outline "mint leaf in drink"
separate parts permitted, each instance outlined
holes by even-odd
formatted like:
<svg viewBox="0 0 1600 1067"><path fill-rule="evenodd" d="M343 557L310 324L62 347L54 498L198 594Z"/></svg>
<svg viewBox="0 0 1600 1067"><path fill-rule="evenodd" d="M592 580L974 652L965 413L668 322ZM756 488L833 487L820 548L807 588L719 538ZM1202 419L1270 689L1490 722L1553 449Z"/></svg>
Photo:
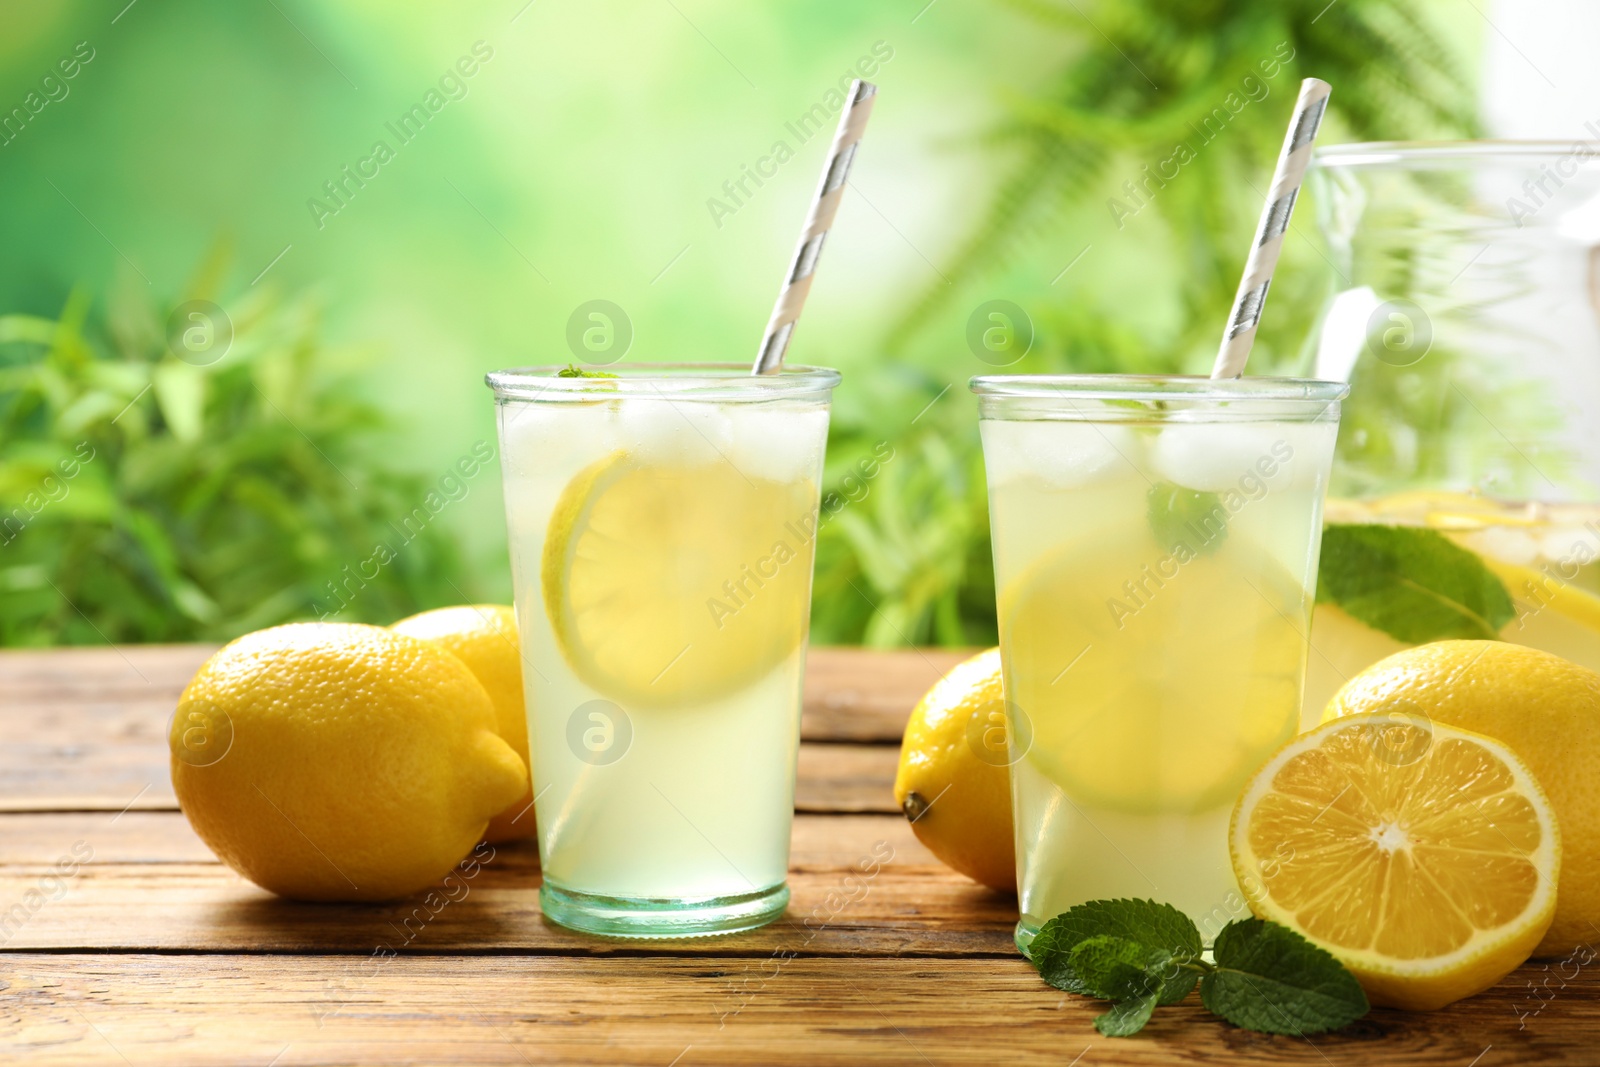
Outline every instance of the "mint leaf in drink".
<svg viewBox="0 0 1600 1067"><path fill-rule="evenodd" d="M1149 1020L1158 1001L1157 994L1151 993L1140 997L1123 1000L1114 1004L1110 1011L1095 1018L1094 1025L1097 1031L1107 1037L1120 1037L1131 1036L1143 1028Z"/></svg>
<svg viewBox="0 0 1600 1067"><path fill-rule="evenodd" d="M560 369L557 373L557 377L569 378L616 379L618 375L607 372L588 370L569 363L567 367Z"/></svg>
<svg viewBox="0 0 1600 1067"><path fill-rule="evenodd" d="M1361 622L1409 644L1450 638L1497 639L1499 631L1515 617L1516 609L1503 583L1472 553L1435 531L1418 527L1334 524L1324 527L1316 601L1336 605Z"/></svg>
<svg viewBox="0 0 1600 1067"><path fill-rule="evenodd" d="M1147 514L1149 525L1158 543L1163 549L1170 550L1181 544L1186 546L1195 554L1208 554L1217 550L1226 538L1228 530L1228 512L1217 493L1188 489L1168 482L1159 482L1151 486L1147 496Z"/></svg>
<svg viewBox="0 0 1600 1067"><path fill-rule="evenodd" d="M1159 992L1162 972L1171 961L1171 954L1163 950L1154 950L1125 938L1100 934L1080 942L1073 948L1069 956L1070 966L1078 982L1093 996L1115 1001L1140 997Z"/></svg>
<svg viewBox="0 0 1600 1067"><path fill-rule="evenodd" d="M1152 950L1164 950L1178 963L1197 959L1202 953L1202 937L1192 921L1174 907L1149 900L1119 899L1092 901L1076 906L1046 922L1028 949L1030 958L1046 982L1065 991L1094 995L1077 974L1072 965L1072 952L1080 943L1101 936L1124 939ZM1194 986L1197 976L1193 970L1170 964L1158 997L1163 1005L1182 1000Z"/></svg>
<svg viewBox="0 0 1600 1067"><path fill-rule="evenodd" d="M1214 947L1214 967L1200 982L1201 1000L1208 1009L1240 1027L1263 1032L1297 1035L1317 1033L1341 1027L1365 1015L1370 1006L1358 982L1333 956L1289 928L1255 918L1231 922L1220 932Z"/></svg>

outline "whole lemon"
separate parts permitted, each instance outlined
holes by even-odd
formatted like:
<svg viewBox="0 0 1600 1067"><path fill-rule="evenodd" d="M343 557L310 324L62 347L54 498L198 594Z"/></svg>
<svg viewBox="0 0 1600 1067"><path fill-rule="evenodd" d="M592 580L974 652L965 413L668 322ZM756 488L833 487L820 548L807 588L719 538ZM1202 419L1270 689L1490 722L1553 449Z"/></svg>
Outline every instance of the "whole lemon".
<svg viewBox="0 0 1600 1067"><path fill-rule="evenodd" d="M1442 641L1402 651L1378 662L1346 683L1328 705L1322 721L1364 712L1383 712L1394 718L1422 718L1473 731L1503 742L1526 762L1551 801L1561 832L1563 852L1554 919L1534 955L1561 955L1594 940L1600 930L1600 778L1600 674L1542 650L1498 641Z"/></svg>
<svg viewBox="0 0 1600 1067"><path fill-rule="evenodd" d="M918 839L944 863L978 882L1000 891L1015 892L1016 873L999 649L988 650L957 666L936 683L915 707L904 733L894 792Z"/></svg>
<svg viewBox="0 0 1600 1067"><path fill-rule="evenodd" d="M441 608L414 615L392 625L397 632L440 645L461 659L472 671L488 693L495 712L498 733L531 769L527 721L522 683L520 643L514 610L510 606L486 604ZM536 831L531 782L521 798L491 820L483 838L492 843L532 837Z"/></svg>
<svg viewBox="0 0 1600 1067"><path fill-rule="evenodd" d="M525 791L528 773L518 757L495 732L495 714L487 693L463 662L435 645L376 626L300 622L253 633L228 644L203 665L181 695L169 737L173 785L183 811L199 836L224 862L253 882L282 896L308 900L387 900L407 895L442 878L481 838L488 821Z"/></svg>

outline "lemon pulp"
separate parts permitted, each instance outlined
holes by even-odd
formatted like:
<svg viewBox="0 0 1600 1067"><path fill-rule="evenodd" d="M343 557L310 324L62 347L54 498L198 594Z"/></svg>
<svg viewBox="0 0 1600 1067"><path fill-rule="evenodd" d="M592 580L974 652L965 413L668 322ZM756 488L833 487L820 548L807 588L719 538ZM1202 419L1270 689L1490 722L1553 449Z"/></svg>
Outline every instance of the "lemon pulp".
<svg viewBox="0 0 1600 1067"><path fill-rule="evenodd" d="M811 554L805 548L814 527L816 487L809 478L784 483L747 475L730 463L688 464L646 462L620 450L583 469L565 488L551 514L541 565L544 602L553 633L566 661L585 684L628 707L672 707L715 700L757 682L798 648L806 636Z"/></svg>
<svg viewBox="0 0 1600 1067"><path fill-rule="evenodd" d="M1541 788L1519 758L1497 740L1438 724L1365 714L1341 719L1299 737L1265 765L1238 802L1230 835L1235 872L1256 914L1291 926L1326 947L1352 969L1375 1003L1408 1008L1435 1008L1487 987L1522 962L1544 935L1554 912L1560 853L1555 817Z"/></svg>
<svg viewBox="0 0 1600 1067"><path fill-rule="evenodd" d="M1236 533L1214 551L1154 572L1150 563L1170 557L1147 532L1048 554L1002 596L1002 614L1008 648L1008 697L1033 736L1026 758L1076 803L1128 812L1193 812L1231 801L1253 770L1294 732L1298 715L1304 643L1295 621L1304 618L1307 591L1262 549Z"/></svg>

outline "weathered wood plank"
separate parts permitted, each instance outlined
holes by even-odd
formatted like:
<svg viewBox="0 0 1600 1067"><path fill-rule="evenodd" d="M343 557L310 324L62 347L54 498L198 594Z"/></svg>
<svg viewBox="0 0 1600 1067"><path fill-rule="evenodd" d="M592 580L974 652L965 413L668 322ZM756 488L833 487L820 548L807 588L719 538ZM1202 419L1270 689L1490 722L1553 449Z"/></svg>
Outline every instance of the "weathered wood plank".
<svg viewBox="0 0 1600 1067"><path fill-rule="evenodd" d="M815 741L899 742L911 710L924 693L949 670L979 650L925 649L878 651L850 648L811 648L806 671L802 736Z"/></svg>
<svg viewBox="0 0 1600 1067"><path fill-rule="evenodd" d="M0 691L8 713L21 712L26 726L0 725L6 736L26 736L34 740L53 740L52 721L57 719L70 740L78 740L76 715L87 714L100 737L114 736L127 717L116 714L120 705L153 705L163 728L181 689L216 647L209 644L44 650L0 650ZM812 648L808 654L802 732L807 739L897 743L913 704L940 676L975 651L943 649L876 651L853 648Z"/></svg>
<svg viewBox="0 0 1600 1067"><path fill-rule="evenodd" d="M7 704L89 701L106 702L150 700L173 702L194 673L218 646L207 644L129 645L110 647L81 647L41 650L0 650L0 693L5 695Z"/></svg>
<svg viewBox="0 0 1600 1067"><path fill-rule="evenodd" d="M402 903L316 906L280 901L217 864L178 812L127 813L112 819L100 812L0 816L0 950L63 949L78 951L187 950L213 952L303 952L367 954L379 946L422 952L638 953L640 943L580 937L543 921L539 911L537 850L531 842L500 845L473 875L445 883L430 901L424 893ZM745 935L685 941L662 949L673 952L760 955L779 950L812 954L1009 955L1015 899L990 892L936 863L899 816L800 816L795 821L790 881L793 897L787 921Z"/></svg>
<svg viewBox="0 0 1600 1067"><path fill-rule="evenodd" d="M97 743L68 746L0 741L0 812L176 810L178 805L171 787L168 751L164 735L159 744ZM806 743L801 745L796 786L796 809L808 812L896 812L891 788L900 752L896 746Z"/></svg>
<svg viewBox="0 0 1600 1067"><path fill-rule="evenodd" d="M124 814L97 812L50 812L0 815L0 868L40 869L52 865L80 841L93 850L91 865L180 863L201 865L215 860L180 812L131 810ZM869 853L883 840L895 848L896 863L918 865L938 862L915 838L901 814L841 815L797 814L791 838L791 863L798 867L849 867ZM536 863L536 850L531 842L509 844L503 851L506 863L518 868Z"/></svg>
<svg viewBox="0 0 1600 1067"><path fill-rule="evenodd" d="M376 958L176 956L83 957L5 956L7 988L0 992L0 1059L38 1065L275 1063L280 1065L389 1064L749 1064L1082 1064L1086 1067L1188 1063L1356 1065L1593 1064L1600 1044L1600 980L1585 972L1532 1016L1522 980L1509 980L1489 993L1433 1014L1375 1013L1338 1034L1304 1039L1242 1032L1211 1017L1194 1001L1160 1010L1145 1032L1134 1039L1103 1039L1090 1022L1104 1005L1051 990L1020 959L986 960L425 957Z"/></svg>
<svg viewBox="0 0 1600 1067"><path fill-rule="evenodd" d="M1162 1011L1143 1036L1120 1042L1099 1037L1090 1022L1102 1006L1049 990L1013 952L1009 937L1016 904L938 866L892 811L891 785L902 722L921 692L965 653L813 651L808 680L798 803L803 811L864 813L796 816L791 909L784 921L750 934L668 943L584 939L543 922L537 906L537 854L530 844L505 846L448 901L349 906L291 904L270 897L216 863L175 810L167 779L166 724L178 692L209 649L179 647L0 653L0 811L33 813L0 815L0 1062L59 1063L651 1063L1059 1063L1107 1064L1236 1063L1555 1064L1600 1062L1600 970L1527 966L1487 993L1432 1015L1378 1012L1340 1034L1305 1041L1246 1033L1216 1022L1193 1003ZM93 853L71 876L57 879L59 860L81 858Z"/></svg>
<svg viewBox="0 0 1600 1067"><path fill-rule="evenodd" d="M168 951L369 954L378 949L417 952L515 952L531 954L700 954L761 956L780 951L818 955L887 956L1005 956L1011 953L1016 901L990 892L942 868L889 866L871 875L838 868L790 871L792 899L786 918L762 929L737 935L648 944L582 936L545 922L539 909L537 868L492 876L487 869L431 899L372 905L302 904L278 900L218 866L167 865L161 868L121 866L80 869L57 900L60 883L46 875L0 874L0 899L7 903L0 924L0 952L39 950L86 952Z"/></svg>
<svg viewBox="0 0 1600 1067"><path fill-rule="evenodd" d="M6 698L0 720L0 811L83 810L175 810L168 773L167 729L179 691L210 649L202 646L164 646L151 648L62 650L58 652L0 652L0 693ZM926 685L962 653L890 653L882 670L874 665L882 653L820 648L812 652L804 736L897 743L907 715ZM890 789L897 749L891 744L840 746L804 747L796 807L804 811L894 811Z"/></svg>
<svg viewBox="0 0 1600 1067"><path fill-rule="evenodd" d="M798 812L899 813L893 797L893 783L899 759L898 746L807 743L800 745L795 804Z"/></svg>
<svg viewBox="0 0 1600 1067"><path fill-rule="evenodd" d="M89 854L85 866L184 864L208 864L218 862L179 812L131 810L123 814L95 812L53 812L0 815L0 871L13 875L45 872L65 856ZM797 814L791 840L791 866L811 869L848 868L873 855L881 842L893 848L895 865L936 866L938 861L917 840L901 815ZM537 870L537 851L532 841L509 843L500 848L499 867L514 871Z"/></svg>

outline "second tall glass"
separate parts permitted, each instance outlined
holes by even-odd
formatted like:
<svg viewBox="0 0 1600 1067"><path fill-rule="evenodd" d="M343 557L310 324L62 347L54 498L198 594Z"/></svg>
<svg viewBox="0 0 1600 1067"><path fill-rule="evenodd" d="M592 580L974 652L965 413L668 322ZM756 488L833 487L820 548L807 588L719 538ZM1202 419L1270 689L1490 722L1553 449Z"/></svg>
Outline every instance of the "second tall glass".
<svg viewBox="0 0 1600 1067"><path fill-rule="evenodd" d="M975 378L988 482L1009 735L1021 918L1016 937L1024 950L1043 922L1077 904L1100 898L1137 897L1169 902L1195 919L1209 940L1223 923L1245 913L1228 857L1228 818L1244 782L1297 728L1318 559L1321 515L1344 384L1261 378L1227 380L1094 375L1063 377L1000 376Z"/></svg>
<svg viewBox="0 0 1600 1067"><path fill-rule="evenodd" d="M784 910L820 478L835 371L800 366L755 378L744 365L615 365L609 377L565 377L548 367L490 374L497 397L515 597L522 644L543 878L540 901L547 918L583 931L628 936L680 936L746 929L770 921Z"/></svg>

